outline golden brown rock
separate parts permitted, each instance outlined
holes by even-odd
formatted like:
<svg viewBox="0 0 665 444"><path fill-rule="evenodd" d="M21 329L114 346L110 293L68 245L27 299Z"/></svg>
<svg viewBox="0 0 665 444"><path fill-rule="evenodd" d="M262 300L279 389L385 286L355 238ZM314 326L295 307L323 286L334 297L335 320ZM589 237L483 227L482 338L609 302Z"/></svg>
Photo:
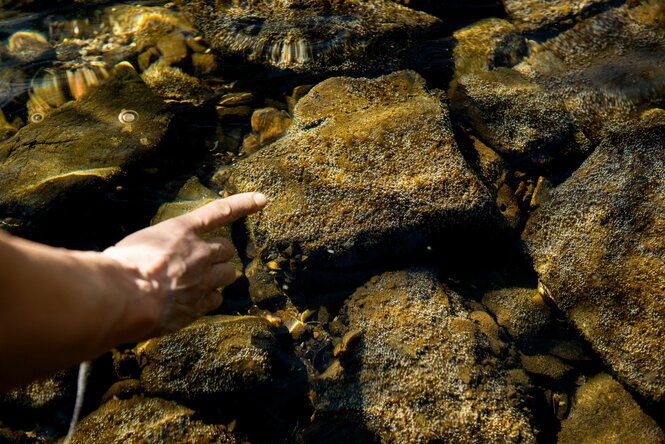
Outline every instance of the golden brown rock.
<svg viewBox="0 0 665 444"><path fill-rule="evenodd" d="M558 307L579 330L620 381L650 400L662 401L665 397L665 242L665 159L662 144L665 139L665 111L655 109L647 112L641 118L613 131L569 179L551 192L551 198L534 212L528 222L522 237L544 288Z"/></svg>
<svg viewBox="0 0 665 444"><path fill-rule="evenodd" d="M574 397L571 411L567 419L562 422L561 430L558 435L558 444L620 444L631 442L648 444L665 442L665 434L655 421L642 411L640 407L623 387L608 374L598 374L577 389Z"/></svg>

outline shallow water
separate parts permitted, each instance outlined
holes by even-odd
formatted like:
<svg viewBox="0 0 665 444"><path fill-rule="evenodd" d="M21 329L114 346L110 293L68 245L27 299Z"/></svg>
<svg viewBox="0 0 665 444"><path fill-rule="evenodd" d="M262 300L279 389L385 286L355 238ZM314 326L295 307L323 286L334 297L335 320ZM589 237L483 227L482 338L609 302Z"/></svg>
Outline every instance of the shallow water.
<svg viewBox="0 0 665 444"><path fill-rule="evenodd" d="M371 442L492 441L579 442L665 439L661 408L665 394L663 323L665 276L663 145L665 82L665 6L662 1L491 2L269 0L209 2L0 2L0 229L59 247L102 250L138 229L192 209L209 197L244 191L264 191L272 202L261 215L233 227L245 277L225 291L225 302L212 318L178 334L142 346L124 345L95 363L77 442L94 442L91 434L119 443L130 433L138 439L215 442ZM73 374L69 372L0 397L0 441L52 442L65 434L73 393ZM240 371L232 362L236 354L247 360ZM179 355L185 365L173 374Z"/></svg>

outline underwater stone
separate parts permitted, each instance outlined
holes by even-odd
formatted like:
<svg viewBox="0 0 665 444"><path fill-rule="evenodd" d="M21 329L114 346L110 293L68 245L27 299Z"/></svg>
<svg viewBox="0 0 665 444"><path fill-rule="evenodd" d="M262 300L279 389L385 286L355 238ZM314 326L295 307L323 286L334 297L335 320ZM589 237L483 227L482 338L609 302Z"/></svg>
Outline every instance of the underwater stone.
<svg viewBox="0 0 665 444"><path fill-rule="evenodd" d="M361 331L359 340L340 361L342 367L334 372L326 371L314 382L316 422L358 421L381 442L536 442L529 416L522 407L525 386L517 385L515 378L508 377L509 359L497 359L491 349L492 333L486 329L483 333L459 295L442 286L432 272L419 269L385 273L357 290L345 303L341 317L351 331Z"/></svg>
<svg viewBox="0 0 665 444"><path fill-rule="evenodd" d="M387 68L398 69L400 65L400 58L414 40L430 35L441 24L438 19L422 12L415 11L403 6L382 0L275 0L261 1L253 0L240 2L228 0L217 1L207 0L187 1L181 0L176 2L192 16L195 24L222 59L232 56L239 56L248 61L265 65L269 67L304 73L328 73Z"/></svg>
<svg viewBox="0 0 665 444"><path fill-rule="evenodd" d="M422 78L412 71L403 71L375 79L330 78L315 87L295 105L293 122L284 136L228 169L221 170L212 181L232 192L261 191L268 196L270 203L262 212L248 217L246 223L250 236L265 263L283 258L291 270L324 271L332 274L346 267L345 279L336 279L337 286L349 278L348 267L398 257L423 249L436 238L457 239L465 232L477 236L502 224L491 192L477 177L458 150L450 125L447 109L440 99L426 91ZM296 246L299 253L292 257L285 251Z"/></svg>
<svg viewBox="0 0 665 444"><path fill-rule="evenodd" d="M164 103L154 96L129 64L122 64L113 69L112 78L78 101L68 103L56 109L41 122L30 124L22 128L11 138L0 145L0 213L2 217L33 218L76 192L99 193L111 186L111 182L130 167L158 149L173 117ZM138 112L138 118L130 124L119 121L119 115L128 110Z"/></svg>
<svg viewBox="0 0 665 444"><path fill-rule="evenodd" d="M612 3L608 0L503 0L504 7L508 15L519 29L525 31L531 31L557 24L575 17L586 11L593 6Z"/></svg>
<svg viewBox="0 0 665 444"><path fill-rule="evenodd" d="M549 199L531 215L522 237L540 280L558 307L578 329L620 381L651 401L662 401L665 397L665 219L665 156L663 150L665 135L665 111L655 109L645 112L640 120L630 122L611 133L568 180L553 190Z"/></svg>
<svg viewBox="0 0 665 444"><path fill-rule="evenodd" d="M482 303L489 309L496 318L498 324L505 328L510 336L517 342L528 341L549 325L552 319L549 308L543 303L533 300L537 293L535 289L523 288L505 288L487 293L482 299Z"/></svg>
<svg viewBox="0 0 665 444"><path fill-rule="evenodd" d="M586 443L595 443L620 444L628 442L651 443L665 443L665 433L652 418L645 414L624 387L607 374L603 373L595 376L578 388L574 397L571 410L567 418L562 423L557 442L561 444Z"/></svg>
<svg viewBox="0 0 665 444"><path fill-rule="evenodd" d="M194 442L206 444L221 443L238 443L245 442L244 437L229 432L224 425L208 424L194 418L196 412L172 401L156 398L135 397L129 400L112 399L90 414L79 423L72 438L72 444L81 443L138 443L155 444L167 442L178 443Z"/></svg>
<svg viewBox="0 0 665 444"><path fill-rule="evenodd" d="M526 40L509 21L496 18L489 18L475 23L454 32L453 37L456 41L453 51L455 66L454 78L458 78L466 74L485 72L500 66L511 67L521 61L528 52Z"/></svg>
<svg viewBox="0 0 665 444"><path fill-rule="evenodd" d="M483 141L512 160L527 166L536 167L555 161L582 160L603 137L605 131L631 118L641 108L665 99L665 6L660 2L647 2L638 6L627 5L604 12L586 20L535 48L530 56L511 70L499 69L485 73L462 76L455 91L451 96L453 110L468 121Z"/></svg>
<svg viewBox="0 0 665 444"><path fill-rule="evenodd" d="M163 337L151 339L137 346L136 353L140 362L144 364L140 379L144 390L148 393L188 400L217 396L234 392L246 392L267 385L272 381L274 371L273 352L276 346L276 339L267 320L259 317L218 315L202 318L183 329Z"/></svg>

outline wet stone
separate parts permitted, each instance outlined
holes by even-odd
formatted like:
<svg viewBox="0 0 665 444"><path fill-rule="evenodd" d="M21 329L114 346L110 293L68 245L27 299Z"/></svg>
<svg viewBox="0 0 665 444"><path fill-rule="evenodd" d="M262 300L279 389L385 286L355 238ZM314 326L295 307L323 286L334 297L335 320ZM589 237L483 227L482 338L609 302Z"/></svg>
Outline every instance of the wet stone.
<svg viewBox="0 0 665 444"><path fill-rule="evenodd" d="M495 18L488 18L456 31L453 35L456 42L453 52L455 67L454 77L458 78L467 74L485 72L498 67L510 67L516 64L526 56L528 51L525 39L509 21Z"/></svg>
<svg viewBox="0 0 665 444"><path fill-rule="evenodd" d="M191 15L194 23L217 53L220 59L236 56L269 67L301 73L315 74L356 71L366 71L370 66L374 69L399 69L404 54L414 41L432 34L440 26L440 21L433 16L396 4L380 0L345 0L341 1L321 0L254 1L244 2L198 0L176 2Z"/></svg>
<svg viewBox="0 0 665 444"><path fill-rule="evenodd" d="M562 423L557 442L561 444L583 443L596 443L619 444L628 442L651 443L660 443L665 442L665 434L653 419L643 412L640 407L626 390L608 374L599 374L589 380L576 390L570 413Z"/></svg>
<svg viewBox="0 0 665 444"><path fill-rule="evenodd" d="M506 288L487 293L482 300L483 304L493 313L499 325L505 328L510 336L515 340L519 342L532 340L534 336L544 330L551 322L551 316L549 308L538 298L534 299L537 294L536 289L522 288Z"/></svg>
<svg viewBox="0 0 665 444"><path fill-rule="evenodd" d="M665 29L662 25L665 14L665 7L659 2L646 2L638 5L629 4L604 12L588 19L537 47L528 58L511 69L498 69L485 73L462 76L452 97L453 109L466 119L484 142L512 160L527 167L536 168L545 164L572 162L583 159L603 137L605 130L630 119L643 106L665 98ZM637 83L627 79L641 79Z"/></svg>
<svg viewBox="0 0 665 444"><path fill-rule="evenodd" d="M612 3L606 0L503 0L504 7L508 15L515 24L520 30L531 31L558 24L579 15L593 6Z"/></svg>
<svg viewBox="0 0 665 444"><path fill-rule="evenodd" d="M0 145L0 211L4 217L24 218L36 216L77 191L93 194L109 189L116 178L132 166L156 151L161 145L172 118L164 103L153 95L130 66L124 63L115 68L111 79L78 101L68 103L54 110L39 123L32 123L22 128L11 138Z"/></svg>
<svg viewBox="0 0 665 444"><path fill-rule="evenodd" d="M482 332L460 296L440 284L430 271L413 269L386 273L357 290L346 303L342 311L342 319L357 337L337 363L320 375L315 384L316 421L334 428L336 421L360 422L360 428L373 434L378 442L496 442L536 442L529 417L521 407L524 386L517 384L518 378L508 377L509 360L497 360L491 349L491 339L498 341L496 325Z"/></svg>
<svg viewBox="0 0 665 444"><path fill-rule="evenodd" d="M550 199L532 214L522 235L523 240L547 295L578 329L620 381L651 401L662 401L665 396L665 343L663 332L665 321L665 220L665 161L661 142L665 139L665 111L655 109L644 113L640 120L631 122L611 133L569 179L551 192Z"/></svg>
<svg viewBox="0 0 665 444"><path fill-rule="evenodd" d="M531 355L521 354L521 362L522 366L526 372L534 375L548 378L552 380L559 381L571 377L575 371L574 367L562 361L557 357L549 355Z"/></svg>
<svg viewBox="0 0 665 444"><path fill-rule="evenodd" d="M122 400L112 399L83 419L78 425L72 438L72 444L81 443L135 443L156 444L165 442L228 443L239 443L244 441L243 437L230 432L223 425L207 424L194 418L195 411L180 405L172 401L156 398L135 397L129 400Z"/></svg>
<svg viewBox="0 0 665 444"><path fill-rule="evenodd" d="M292 121L289 115L285 112L272 107L256 109L251 118L251 124L252 130L259 135L259 143L263 145L271 142L283 135L290 125Z"/></svg>
<svg viewBox="0 0 665 444"><path fill-rule="evenodd" d="M276 341L270 325L267 321L260 317L219 315L210 317L204 317L181 330L163 337L152 339L139 345L135 351L143 367L140 379L146 393L176 397L180 399L191 400L227 394L233 392L247 392L266 385L272 381L275 369L273 359Z"/></svg>
<svg viewBox="0 0 665 444"><path fill-rule="evenodd" d="M432 240L469 232L481 233L502 224L492 194L477 177L460 153L454 140L446 108L439 98L425 91L422 78L409 70L374 79L331 78L314 87L295 107L293 122L284 136L228 169L221 170L212 181L231 192L260 191L267 195L270 203L261 213L247 217L246 225L263 262L286 262L288 270L325 272L332 276L341 268L402 256L425 248Z"/></svg>

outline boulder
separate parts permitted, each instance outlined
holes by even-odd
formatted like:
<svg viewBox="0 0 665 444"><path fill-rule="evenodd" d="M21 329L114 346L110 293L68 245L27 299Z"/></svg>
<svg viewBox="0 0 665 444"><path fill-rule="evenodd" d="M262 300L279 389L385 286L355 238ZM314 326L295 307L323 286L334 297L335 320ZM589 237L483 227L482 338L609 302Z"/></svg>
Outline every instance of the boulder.
<svg viewBox="0 0 665 444"><path fill-rule="evenodd" d="M166 442L227 443L237 443L244 442L243 437L232 433L224 425L208 424L194 418L196 412L172 401L156 398L135 397L128 400L113 399L104 404L81 421L76 428L71 443L137 443L156 444Z"/></svg>
<svg viewBox="0 0 665 444"><path fill-rule="evenodd" d="M504 7L507 13L510 18L520 30L527 31L532 31L550 27L564 22L571 23L575 17L611 3L613 3L608 0L503 0Z"/></svg>
<svg viewBox="0 0 665 444"><path fill-rule="evenodd" d="M476 73L460 77L451 98L453 110L468 121L483 141L520 166L541 169L551 163L573 163L581 161L604 136L605 130L633 117L639 108L665 98L665 8L661 2L645 2L641 4L629 4L609 10L586 20L535 48L530 56L512 69L501 68L485 73Z"/></svg>
<svg viewBox="0 0 665 444"><path fill-rule="evenodd" d="M622 444L627 442L652 443L660 443L665 442L665 434L655 421L642 411L640 407L622 385L607 374L602 373L591 378L578 388L573 399L571 410L568 416L562 423L557 442L561 444L583 443Z"/></svg>
<svg viewBox="0 0 665 444"><path fill-rule="evenodd" d="M268 195L270 203L263 211L247 218L246 227L260 257L275 273L325 272L340 284L337 272L396 258L424 249L428 244L443 239L453 242L493 230L503 222L493 195L469 166L456 145L445 105L439 97L427 91L422 78L412 71L402 71L375 79L330 78L315 87L295 105L292 124L279 140L217 174L212 182L232 192L259 191Z"/></svg>
<svg viewBox="0 0 665 444"><path fill-rule="evenodd" d="M140 379L146 393L176 397L189 400L234 392L246 392L266 384L273 379L275 338L269 323L261 317L217 315L219 316L204 317L183 329L163 337L151 339L137 346L136 353L143 367Z"/></svg>
<svg viewBox="0 0 665 444"><path fill-rule="evenodd" d="M439 28L440 20L423 12L415 11L404 6L381 0L346 0L338 1L324 0L250 1L244 2L200 0L194 1L179 0L178 4L191 15L193 21L221 59L226 60L230 57L236 57L275 69L299 73L315 74L397 68L403 65L404 54L415 41L431 35Z"/></svg>
<svg viewBox="0 0 665 444"><path fill-rule="evenodd" d="M384 273L356 291L345 304L340 318L349 326L337 360L316 379L314 400L316 421L336 427L338 421L355 422L363 429L374 435L377 442L536 442L529 416L521 407L526 386L518 382L524 378L519 369L509 369L514 362L510 359L505 346L493 353L491 343L499 342L498 327L484 328L458 294L441 285L433 272L421 269L411 269L403 271ZM508 371L515 371L523 377L514 378Z"/></svg>
<svg viewBox="0 0 665 444"><path fill-rule="evenodd" d="M550 198L532 214L521 236L540 280L543 291L579 330L621 382L651 401L662 401L665 397L665 245L665 157L663 150L665 135L665 110L654 109L644 113L640 120L631 122L611 133L569 179L553 190Z"/></svg>

